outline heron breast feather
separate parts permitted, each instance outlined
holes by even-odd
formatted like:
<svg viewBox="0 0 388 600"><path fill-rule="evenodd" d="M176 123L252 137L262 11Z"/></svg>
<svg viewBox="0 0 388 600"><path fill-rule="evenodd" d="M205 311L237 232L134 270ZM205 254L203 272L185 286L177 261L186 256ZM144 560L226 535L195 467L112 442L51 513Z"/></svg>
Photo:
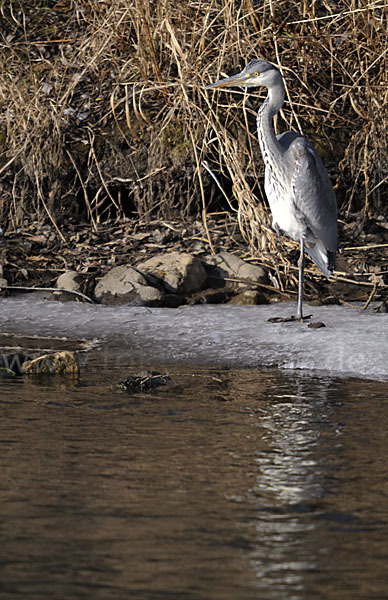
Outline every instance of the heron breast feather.
<svg viewBox="0 0 388 600"><path fill-rule="evenodd" d="M279 228L293 239L299 241L304 233L305 229L305 226L298 215L298 213L291 195L279 195L274 189L266 187L266 192L272 214L273 226L275 229Z"/></svg>

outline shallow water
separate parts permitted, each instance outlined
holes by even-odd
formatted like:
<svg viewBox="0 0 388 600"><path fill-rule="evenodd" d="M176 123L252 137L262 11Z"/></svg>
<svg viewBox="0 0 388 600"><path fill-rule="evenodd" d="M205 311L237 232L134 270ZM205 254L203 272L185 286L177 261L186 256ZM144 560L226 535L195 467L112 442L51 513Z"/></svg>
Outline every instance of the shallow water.
<svg viewBox="0 0 388 600"><path fill-rule="evenodd" d="M360 379L338 379L269 370L265 371L191 367L168 367L174 385L133 396L113 392L110 385L137 370L124 364L99 364L97 352L79 380L0 379L1 420L0 425L0 598L186 599L227 600L384 599L388 584L388 469L386 455L388 431L388 384Z"/></svg>

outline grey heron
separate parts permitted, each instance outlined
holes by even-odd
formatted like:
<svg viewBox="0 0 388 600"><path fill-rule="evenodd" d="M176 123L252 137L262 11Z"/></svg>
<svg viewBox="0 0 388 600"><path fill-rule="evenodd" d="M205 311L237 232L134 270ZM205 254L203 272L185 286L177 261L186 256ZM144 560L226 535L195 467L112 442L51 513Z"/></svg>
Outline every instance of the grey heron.
<svg viewBox="0 0 388 600"><path fill-rule="evenodd" d="M267 97L257 113L257 133L265 167L264 187L272 215L272 225L276 232L282 231L294 240L300 242L297 318L303 320L302 302L303 292L304 257L305 251L326 277L330 276L335 266L335 256L338 240L336 199L328 173L320 157L311 143L301 134L291 131L275 135L273 124L273 118L279 111L283 104L285 92L283 78L279 70L271 64L263 60L254 59L240 73L209 85L204 89L221 88L236 86L247 88L263 86L267 88Z"/></svg>

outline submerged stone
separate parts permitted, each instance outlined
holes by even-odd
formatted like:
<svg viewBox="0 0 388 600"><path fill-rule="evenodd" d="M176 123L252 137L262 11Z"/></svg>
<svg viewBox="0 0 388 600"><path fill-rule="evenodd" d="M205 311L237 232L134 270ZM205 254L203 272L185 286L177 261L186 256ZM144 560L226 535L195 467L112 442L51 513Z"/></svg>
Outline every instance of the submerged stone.
<svg viewBox="0 0 388 600"><path fill-rule="evenodd" d="M158 387L167 385L171 381L169 376L156 371L143 371L134 375L130 375L116 386L116 390L130 393L148 391L152 390Z"/></svg>
<svg viewBox="0 0 388 600"><path fill-rule="evenodd" d="M77 374L79 373L79 366L76 352L66 351L65 351L43 355L34 359L23 362L21 369L22 373L42 375L45 374L55 375L60 374L60 375Z"/></svg>

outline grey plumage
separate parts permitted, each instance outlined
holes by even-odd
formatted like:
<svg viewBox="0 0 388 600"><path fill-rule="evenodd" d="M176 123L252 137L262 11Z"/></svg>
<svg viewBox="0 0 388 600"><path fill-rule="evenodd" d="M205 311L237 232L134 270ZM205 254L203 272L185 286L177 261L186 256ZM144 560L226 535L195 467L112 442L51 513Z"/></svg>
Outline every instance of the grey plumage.
<svg viewBox="0 0 388 600"><path fill-rule="evenodd" d="M301 252L299 264L298 318L302 319L302 291L304 260L304 250L309 255L325 276L329 277L335 266L335 255L337 247L337 211L334 191L327 172L318 154L311 143L302 135L289 131L276 136L273 127L273 117L279 112L284 100L284 87L282 75L278 69L264 60L253 60L239 74L207 86L206 89L235 86L248 87L266 86L269 94L257 113L258 138L265 166L265 189L273 219L272 223L275 230L282 231L301 244Z"/></svg>

